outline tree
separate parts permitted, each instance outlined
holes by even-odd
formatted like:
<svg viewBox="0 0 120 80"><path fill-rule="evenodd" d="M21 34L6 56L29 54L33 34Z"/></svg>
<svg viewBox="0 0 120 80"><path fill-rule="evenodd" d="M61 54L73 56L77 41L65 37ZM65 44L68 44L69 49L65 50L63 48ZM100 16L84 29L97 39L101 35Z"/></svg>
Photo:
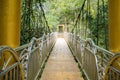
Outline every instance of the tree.
<svg viewBox="0 0 120 80"><path fill-rule="evenodd" d="M48 25L46 20L45 17L43 9L43 7L42 3L44 2L46 1L44 0L42 0L42 1L41 3L41 0L26 0L22 0L22 5L21 9L22 7L21 16L21 45L24 44L28 43L32 38L33 37L39 38L40 37L44 34L47 30Z"/></svg>

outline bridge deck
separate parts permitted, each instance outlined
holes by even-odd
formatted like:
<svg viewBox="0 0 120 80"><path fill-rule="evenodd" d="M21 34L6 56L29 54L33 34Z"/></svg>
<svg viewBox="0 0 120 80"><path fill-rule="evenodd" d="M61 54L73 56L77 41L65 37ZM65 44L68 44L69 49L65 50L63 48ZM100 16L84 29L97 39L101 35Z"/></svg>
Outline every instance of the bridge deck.
<svg viewBox="0 0 120 80"><path fill-rule="evenodd" d="M53 49L53 51L52 51L47 63L46 64L46 65L40 80L83 80L82 76L81 75L80 71L77 64L74 59L69 49L69 48L66 43L64 39L62 38L58 38L56 43Z"/></svg>

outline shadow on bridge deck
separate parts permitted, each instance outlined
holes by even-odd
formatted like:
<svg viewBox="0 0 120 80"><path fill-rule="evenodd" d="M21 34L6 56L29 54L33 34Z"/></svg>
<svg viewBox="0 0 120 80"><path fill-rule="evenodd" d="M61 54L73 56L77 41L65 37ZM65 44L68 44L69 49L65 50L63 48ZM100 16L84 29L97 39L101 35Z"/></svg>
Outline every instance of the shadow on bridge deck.
<svg viewBox="0 0 120 80"><path fill-rule="evenodd" d="M48 63L47 61L44 71L43 69L43 73L40 80L83 80L82 75L78 67L78 64L75 62L74 57L73 57L71 52L68 46L67 45L67 44L63 38L58 38L52 52L51 53L50 58L49 56Z"/></svg>

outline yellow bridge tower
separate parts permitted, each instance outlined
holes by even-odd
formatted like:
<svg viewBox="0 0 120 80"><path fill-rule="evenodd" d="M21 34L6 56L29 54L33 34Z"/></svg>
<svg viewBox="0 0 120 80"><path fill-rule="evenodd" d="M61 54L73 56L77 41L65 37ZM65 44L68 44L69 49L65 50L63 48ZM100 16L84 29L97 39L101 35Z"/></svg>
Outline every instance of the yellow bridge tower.
<svg viewBox="0 0 120 80"><path fill-rule="evenodd" d="M120 0L109 0L109 45L110 51L116 53L120 52Z"/></svg>

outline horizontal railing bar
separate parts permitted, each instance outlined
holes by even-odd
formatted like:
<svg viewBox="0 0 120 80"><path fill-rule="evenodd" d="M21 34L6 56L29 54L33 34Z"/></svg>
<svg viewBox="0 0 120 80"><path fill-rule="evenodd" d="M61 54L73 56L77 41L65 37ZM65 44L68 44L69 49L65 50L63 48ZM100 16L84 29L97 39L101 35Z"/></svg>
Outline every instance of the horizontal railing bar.
<svg viewBox="0 0 120 80"><path fill-rule="evenodd" d="M116 73L120 74L120 71L114 67L112 66L110 66L110 69L113 71L118 72Z"/></svg>
<svg viewBox="0 0 120 80"><path fill-rule="evenodd" d="M16 52L21 50L29 46L31 44L29 43L27 44L26 44L22 46L18 47L14 49Z"/></svg>
<svg viewBox="0 0 120 80"><path fill-rule="evenodd" d="M6 73L13 69L14 68L20 64L17 62L11 65L11 66L0 72L0 76L2 76Z"/></svg>

